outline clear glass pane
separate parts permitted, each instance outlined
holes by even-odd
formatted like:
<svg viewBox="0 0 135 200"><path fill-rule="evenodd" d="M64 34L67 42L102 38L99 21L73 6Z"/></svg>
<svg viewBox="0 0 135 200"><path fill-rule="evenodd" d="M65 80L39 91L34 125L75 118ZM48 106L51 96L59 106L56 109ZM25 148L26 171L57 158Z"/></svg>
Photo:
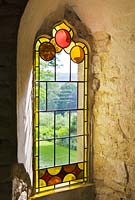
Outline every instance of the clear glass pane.
<svg viewBox="0 0 135 200"><path fill-rule="evenodd" d="M47 86L47 106L48 110L63 110L62 114L64 114L65 110L77 109L77 83L65 83L58 82L54 83L48 83Z"/></svg>
<svg viewBox="0 0 135 200"><path fill-rule="evenodd" d="M56 139L56 158L55 156L56 160L56 165L61 165L70 163L69 162L69 138L64 138L60 139Z"/></svg>
<svg viewBox="0 0 135 200"><path fill-rule="evenodd" d="M78 107L79 109L83 109L84 107L84 83L78 83Z"/></svg>
<svg viewBox="0 0 135 200"><path fill-rule="evenodd" d="M70 120L70 136L77 135L77 111L73 111L75 112L71 112L70 117L71 115Z"/></svg>
<svg viewBox="0 0 135 200"><path fill-rule="evenodd" d="M71 81L77 81L78 79L78 64L77 64L72 61L71 62Z"/></svg>
<svg viewBox="0 0 135 200"><path fill-rule="evenodd" d="M46 141L40 141L39 156L39 161L40 169L43 168L54 166L54 140L50 140Z"/></svg>
<svg viewBox="0 0 135 200"><path fill-rule="evenodd" d="M71 137L70 140L70 162L72 163L79 162L83 161L83 149L84 147L83 136L80 136L76 137Z"/></svg>
<svg viewBox="0 0 135 200"><path fill-rule="evenodd" d="M69 81L70 69L70 58L69 54L67 54L63 49L61 52L56 54L56 81Z"/></svg>
<svg viewBox="0 0 135 200"><path fill-rule="evenodd" d="M77 113L77 135L83 135L84 133L84 123L83 110L78 110Z"/></svg>
<svg viewBox="0 0 135 200"><path fill-rule="evenodd" d="M46 83L42 82L40 82L40 91L39 104L39 110L46 110Z"/></svg>
<svg viewBox="0 0 135 200"><path fill-rule="evenodd" d="M40 81L50 81L54 80L55 76L55 58L49 61L44 61L44 60L40 58Z"/></svg>
<svg viewBox="0 0 135 200"><path fill-rule="evenodd" d="M40 112L40 139L42 140L52 138L54 137L54 113L52 112Z"/></svg>
<svg viewBox="0 0 135 200"><path fill-rule="evenodd" d="M69 136L69 112L64 112L66 113L61 112L57 112L56 114L56 118L55 123L56 121L55 128L56 137L62 137Z"/></svg>

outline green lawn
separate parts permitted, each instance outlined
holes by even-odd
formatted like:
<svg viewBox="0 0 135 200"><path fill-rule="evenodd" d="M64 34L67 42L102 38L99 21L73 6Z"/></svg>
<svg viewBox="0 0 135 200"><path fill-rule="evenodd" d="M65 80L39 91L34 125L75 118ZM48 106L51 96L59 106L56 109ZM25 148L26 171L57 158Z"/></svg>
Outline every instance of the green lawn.
<svg viewBox="0 0 135 200"><path fill-rule="evenodd" d="M42 168L49 167L54 165L54 146L52 142L45 141L41 141L43 142L40 142L40 168ZM56 154L55 159L55 164L57 165L61 165L68 164L69 160L69 150L68 148L64 146L56 145L55 156ZM70 150L70 162L76 162L77 160L77 151L75 150Z"/></svg>

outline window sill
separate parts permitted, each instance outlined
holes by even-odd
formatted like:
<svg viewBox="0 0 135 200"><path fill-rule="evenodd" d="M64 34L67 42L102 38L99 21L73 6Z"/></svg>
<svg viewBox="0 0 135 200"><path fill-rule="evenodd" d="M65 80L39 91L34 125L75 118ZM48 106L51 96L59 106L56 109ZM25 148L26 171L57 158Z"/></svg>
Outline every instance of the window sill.
<svg viewBox="0 0 135 200"><path fill-rule="evenodd" d="M94 184L79 184L81 185L72 186L59 189L54 190L56 191L51 191L38 194L35 195L29 198L29 200L44 200L44 197L47 200L76 200L74 199L81 200L93 200L93 196Z"/></svg>

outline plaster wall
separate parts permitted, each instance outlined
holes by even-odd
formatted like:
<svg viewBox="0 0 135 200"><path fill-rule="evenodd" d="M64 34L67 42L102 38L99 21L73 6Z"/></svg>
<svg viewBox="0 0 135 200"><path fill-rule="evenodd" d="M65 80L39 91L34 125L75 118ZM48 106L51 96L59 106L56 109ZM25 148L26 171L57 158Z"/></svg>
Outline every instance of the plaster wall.
<svg viewBox="0 0 135 200"><path fill-rule="evenodd" d="M94 79L93 82L93 92L95 96L95 99L93 107L93 149L94 171L93 175L96 183L96 200L104 200L108 199L115 200L124 198L134 200L135 198L135 186L134 182L135 178L135 150L134 146L135 136L135 132L134 128L135 124L135 81L134 77L135 69L135 63L134 59L135 51L135 24L134 20L135 16L135 1L133 0L128 1L122 0L106 0L102 1L98 0L74 0L70 1L52 0L47 1L41 0L29 0L26 8L21 20L18 37L17 72L17 78L18 92L17 97L18 107L17 111L18 119L18 161L25 164L26 169L32 177L31 164L31 158L32 140L31 121L32 121L29 110L31 107L31 100L27 101L27 99L31 93L31 74L33 58L33 47L35 36L42 24L44 20L49 14L54 12L59 9L59 14L55 18L64 17L64 5L67 4L72 7L81 20L91 31L93 36L92 57L92 67ZM27 102L29 103L26 110Z"/></svg>

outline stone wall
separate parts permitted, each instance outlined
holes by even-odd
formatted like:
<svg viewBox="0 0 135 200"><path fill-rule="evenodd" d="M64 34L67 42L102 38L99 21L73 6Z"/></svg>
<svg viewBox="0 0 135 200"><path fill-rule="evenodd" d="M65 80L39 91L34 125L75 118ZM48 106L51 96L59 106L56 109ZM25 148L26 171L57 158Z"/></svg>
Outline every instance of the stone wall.
<svg viewBox="0 0 135 200"><path fill-rule="evenodd" d="M20 18L22 14L26 1L22 0L18 1L14 0L0 0L0 200L10 200L12 197L12 177L11 170L13 163L17 162L17 138L16 123L17 125L16 118L16 65L17 35Z"/></svg>
<svg viewBox="0 0 135 200"><path fill-rule="evenodd" d="M135 54L135 22L132 20L135 16L134 11L123 16L116 17L114 24L116 31L112 36L112 38L104 32L99 32L94 34L93 58L92 61L93 70L96 81L98 80L99 87L95 91L95 100L93 112L94 118L94 123L93 121L94 129L94 177L96 184L96 200L121 200L119 199L128 200L135 200L135 186L134 182L135 178L135 146L134 148L135 136L135 81L134 77L135 71L135 63L133 53ZM94 83L93 88L96 88Z"/></svg>

